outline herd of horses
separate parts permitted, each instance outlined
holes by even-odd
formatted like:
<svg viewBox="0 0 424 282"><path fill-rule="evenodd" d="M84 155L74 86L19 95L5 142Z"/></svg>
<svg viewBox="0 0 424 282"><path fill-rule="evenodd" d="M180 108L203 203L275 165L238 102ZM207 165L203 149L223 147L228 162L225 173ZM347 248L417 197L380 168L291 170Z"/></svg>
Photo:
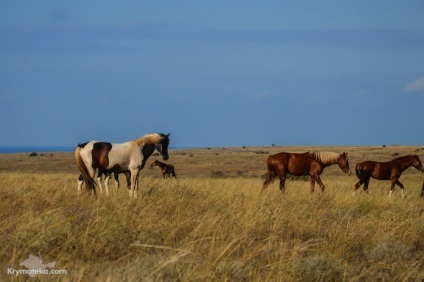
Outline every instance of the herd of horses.
<svg viewBox="0 0 424 282"><path fill-rule="evenodd" d="M84 181L87 188L95 195L95 186L99 186L102 191L101 178L105 174L105 188L108 195L108 182L113 173L117 189L119 186L118 173L125 173L130 196L137 196L139 173L144 167L148 159L156 149L165 161L169 159L168 148L170 141L169 134L155 133L145 135L138 139L122 143L113 143L94 141L78 144L75 153L76 163L81 173L78 179L78 190L81 191ZM326 167L336 164L347 175L351 174L347 153L322 152L290 153L283 152L268 156L266 161L267 177L263 184L261 192L278 176L280 180L280 191L285 192L285 183L287 174L298 176L310 175L311 180L310 190L312 193L317 182L323 192L325 187L321 180L320 176ZM401 188L402 196L404 196L404 186L399 180L401 173L412 166L423 173L424 171L421 161L417 155L409 155L399 157L387 162L367 161L358 163L354 169L359 180L355 186L355 191L364 184L364 191L368 192L370 178L381 180L391 180L390 196L392 194L396 184ZM171 165L155 160L150 167L158 166L164 178L169 177L176 177L175 168ZM420 196L424 198L424 181ZM97 171L98 184L93 180Z"/></svg>

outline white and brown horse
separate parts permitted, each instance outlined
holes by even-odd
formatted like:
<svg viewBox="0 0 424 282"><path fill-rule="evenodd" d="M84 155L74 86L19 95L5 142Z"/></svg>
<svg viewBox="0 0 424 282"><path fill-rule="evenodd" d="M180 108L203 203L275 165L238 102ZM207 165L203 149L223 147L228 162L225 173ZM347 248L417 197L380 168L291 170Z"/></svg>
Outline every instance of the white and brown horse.
<svg viewBox="0 0 424 282"><path fill-rule="evenodd" d="M125 174L127 184L127 188L130 189L131 187L130 171L120 171L122 172L114 171L108 171L98 167L97 179L101 194L103 189L101 182L102 180L102 176L105 175L105 179L104 182L106 190L106 194L110 193L108 189L109 185L109 180L113 172L115 183L115 187L117 191L120 185L118 176L121 172ZM156 149L156 144L146 144L142 149L143 159L140 169L141 171L144 167L148 158L151 156ZM84 180L82 172L77 179L78 185L78 191L81 191Z"/></svg>
<svg viewBox="0 0 424 282"><path fill-rule="evenodd" d="M154 133L145 135L138 139L122 143L110 143L106 142L92 141L78 145L75 151L77 165L86 183L87 188L95 193L95 185L94 177L96 169L101 169L108 172L122 172L129 171L131 175L131 183L130 196L137 197L139 171L144 167L146 162L145 155L146 152L151 152L149 155L156 149L161 155L164 161L168 159L169 134Z"/></svg>

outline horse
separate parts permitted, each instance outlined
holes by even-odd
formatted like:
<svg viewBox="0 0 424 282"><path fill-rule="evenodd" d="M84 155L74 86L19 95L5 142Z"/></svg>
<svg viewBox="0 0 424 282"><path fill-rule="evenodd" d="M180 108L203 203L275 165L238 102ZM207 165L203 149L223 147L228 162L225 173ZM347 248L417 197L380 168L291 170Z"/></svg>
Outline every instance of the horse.
<svg viewBox="0 0 424 282"><path fill-rule="evenodd" d="M137 197L139 171L143 169L147 159L144 158L146 152L153 152L155 148L160 154L164 160L169 160L168 149L170 140L169 137L170 134L155 133L145 135L138 139L129 141L122 143L113 143L94 141L80 144L76 147L75 154L76 162L79 169L82 174L87 187L95 195L95 185L94 176L96 169L102 169L111 172L120 172L129 171L131 175L131 187L129 192L130 196Z"/></svg>
<svg viewBox="0 0 424 282"><path fill-rule="evenodd" d="M418 156L416 155L405 155L386 162L366 161L357 164L355 168L357 177L359 178L359 182L355 186L355 191L364 183L364 191L368 192L368 188L369 182L371 177L378 180L391 180L391 189L389 195L391 196L394 190L396 183L401 189L402 197L404 197L404 188L403 184L398 181L403 171L407 169L411 166L424 173L424 169Z"/></svg>
<svg viewBox="0 0 424 282"><path fill-rule="evenodd" d="M101 183L102 179L102 176L105 175L104 183L105 185L106 190L106 194L109 194L109 180L112 174L113 174L115 182L115 186L116 190L117 191L120 185L118 176L120 173L124 173L126 178L127 186L128 189L130 189L131 182L130 181L130 172L128 171L118 172L108 171L100 168L98 169L97 180L100 190L102 194L103 188L103 187ZM80 174L77 180L78 184L78 191L81 191L83 183L84 183L84 178L82 174Z"/></svg>
<svg viewBox="0 0 424 282"><path fill-rule="evenodd" d="M127 186L128 189L132 188L131 187L131 182L130 175L131 175L129 171L116 172L105 170L99 167L98 171L98 175L97 178L99 187L101 192L102 192L103 188L101 184L101 180L103 173L105 176L105 182L106 194L110 193L109 192L108 187L110 177L113 172L114 176L116 190L118 189L120 185L118 175L120 173L124 173L126 178ZM143 148L142 150L143 158L140 169L141 171L144 167L148 158L152 155L156 148L156 144L146 144ZM82 173L78 178L78 191L81 191L82 186L84 182L84 179Z"/></svg>
<svg viewBox="0 0 424 282"><path fill-rule="evenodd" d="M163 176L163 178L165 178L170 177L168 178L175 177L176 179L175 169L173 165L171 164L168 165L157 160L155 160L150 166L152 169L154 166L158 166Z"/></svg>
<svg viewBox="0 0 424 282"><path fill-rule="evenodd" d="M310 175L311 179L311 187L310 185L311 192L314 192L315 182L317 182L324 193L325 187L320 178L321 174L326 167L334 164L338 164L341 170L345 172L349 176L351 172L349 166L348 158L345 152L341 154L333 152L321 152L309 151L311 152L299 153L293 153L283 152L268 156L266 161L267 173L267 178L263 184L262 193L277 175L280 179L280 189L283 193L285 189L286 174L290 174L296 176Z"/></svg>

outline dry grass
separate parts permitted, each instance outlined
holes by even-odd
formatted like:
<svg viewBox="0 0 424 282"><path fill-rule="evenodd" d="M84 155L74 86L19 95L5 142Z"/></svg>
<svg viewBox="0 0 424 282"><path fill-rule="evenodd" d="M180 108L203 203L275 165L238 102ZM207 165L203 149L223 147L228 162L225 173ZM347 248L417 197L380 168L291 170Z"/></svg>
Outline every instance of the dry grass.
<svg viewBox="0 0 424 282"><path fill-rule="evenodd" d="M398 189L392 198L388 198L389 182L371 180L370 195L362 192L352 195L355 176L346 177L336 166L324 172L322 177L327 189L323 195L319 190L310 195L308 182L293 180L288 182L285 195L279 191L277 183L272 184L264 194L259 195L267 154L256 154L257 151L279 152L288 148L268 147L270 148L184 150L172 151L170 160L176 167L177 179L162 179L158 170L145 169L142 174L139 198L134 201L122 188L108 197L100 194L96 199L85 192L80 195L76 194L76 170L73 164L72 154L64 153L31 158L26 155L1 155L0 191L1 239L0 261L1 266L0 280L26 279L8 276L5 271L6 267L22 268L19 264L31 254L39 255L46 261L55 261L57 269L66 269L69 273L63 276L41 277L48 280L93 281L153 280L158 281L226 280L237 281L357 281L392 280L421 281L424 276L424 202L419 197L423 176L413 169L407 170L400 180L405 184L407 197L402 199ZM365 159L390 159L394 151L403 154L418 153L423 158L419 147L368 148L352 147L348 148L325 148L334 151L349 151L352 169L356 162ZM222 177L211 177L216 171L222 171ZM291 148L301 152L312 148Z"/></svg>

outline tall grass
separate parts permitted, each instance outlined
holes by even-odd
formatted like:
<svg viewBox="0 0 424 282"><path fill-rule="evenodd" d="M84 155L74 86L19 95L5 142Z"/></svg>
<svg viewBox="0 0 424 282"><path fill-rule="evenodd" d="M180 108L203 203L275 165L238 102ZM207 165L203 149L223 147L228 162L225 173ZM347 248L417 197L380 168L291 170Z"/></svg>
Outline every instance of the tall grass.
<svg viewBox="0 0 424 282"><path fill-rule="evenodd" d="M403 200L397 192L390 198L384 184L371 183L370 194L362 192L352 195L354 178L338 177L324 180L327 189L323 195L319 189L311 195L308 182L294 180L287 182L286 193L282 195L276 182L260 195L262 180L258 178L183 178L166 180L149 177L141 178L139 199L130 199L125 188L115 192L113 184L110 196L100 195L93 197L85 191L79 195L76 190L75 174L57 174L5 173L0 175L2 182L0 186L1 242L1 280L20 279L25 277L9 277L4 270L8 267L23 268L18 265L32 254L41 256L45 262L55 261L57 269L67 269L68 275L42 278L47 280L92 281L153 280L176 281L211 280L254 281L335 281L404 280L421 281L424 277L424 229L423 200L419 198L419 180Z"/></svg>

